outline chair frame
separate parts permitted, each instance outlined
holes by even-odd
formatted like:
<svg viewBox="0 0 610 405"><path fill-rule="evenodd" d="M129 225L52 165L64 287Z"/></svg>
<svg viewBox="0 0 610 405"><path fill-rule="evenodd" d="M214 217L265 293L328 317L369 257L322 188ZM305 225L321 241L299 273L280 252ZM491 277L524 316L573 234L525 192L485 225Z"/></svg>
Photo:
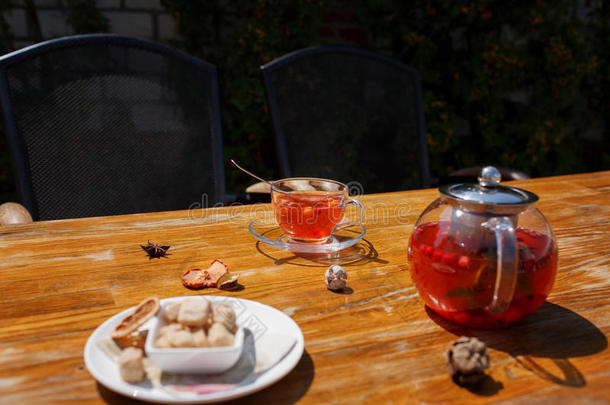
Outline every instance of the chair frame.
<svg viewBox="0 0 610 405"><path fill-rule="evenodd" d="M421 76L417 70L393 58L360 48L346 45L323 45L309 47L294 51L280 57L260 67L262 74L274 131L277 151L280 168L283 177L292 177L293 175L288 156L285 136L280 124L279 109L277 99L273 91L272 78L273 73L284 66L300 59L314 55L343 53L357 56L390 65L406 72L413 78L415 95L415 107L419 142L418 161L420 168L420 179L423 187L429 187L431 183L428 154L421 82Z"/></svg>
<svg viewBox="0 0 610 405"><path fill-rule="evenodd" d="M101 44L120 45L149 51L193 65L201 69L210 71L215 78L212 82L211 95L211 100L212 119L211 124L213 165L215 172L215 191L218 201L223 201L226 197L224 165L217 68L209 63L180 51L161 44L140 39L111 34L86 34L63 37L46 41L26 47L0 57L0 97L7 135L12 153L13 166L16 172L18 192L22 201L34 218L38 218L38 210L35 202L29 167L26 158L25 148L16 126L11 102L8 92L7 69L13 65L34 57L57 50L83 46L93 44Z"/></svg>

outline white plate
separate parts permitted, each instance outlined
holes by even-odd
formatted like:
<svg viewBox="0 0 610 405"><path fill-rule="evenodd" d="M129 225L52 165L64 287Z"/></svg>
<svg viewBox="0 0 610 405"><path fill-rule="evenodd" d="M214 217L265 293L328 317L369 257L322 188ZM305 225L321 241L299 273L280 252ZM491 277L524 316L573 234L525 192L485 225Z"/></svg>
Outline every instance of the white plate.
<svg viewBox="0 0 610 405"><path fill-rule="evenodd" d="M256 339L266 334L282 334L294 337L297 341L292 348L280 361L263 373L253 379L248 377L243 384L237 384L234 388L224 391L199 395L181 395L172 393L160 388L153 387L150 383L130 384L122 380L118 371L118 364L110 359L101 349L97 342L109 338L111 332L118 323L135 309L135 307L127 309L107 320L94 331L86 343L84 354L85 363L89 371L98 382L113 391L135 399L159 403L202 404L219 402L244 396L261 390L276 382L288 374L298 363L304 350L304 339L301 331L297 324L288 316L275 308L256 302L244 299L219 296L204 296L213 302L228 301L236 308L237 322L244 327L250 329ZM161 304L185 297L176 297L161 300Z"/></svg>

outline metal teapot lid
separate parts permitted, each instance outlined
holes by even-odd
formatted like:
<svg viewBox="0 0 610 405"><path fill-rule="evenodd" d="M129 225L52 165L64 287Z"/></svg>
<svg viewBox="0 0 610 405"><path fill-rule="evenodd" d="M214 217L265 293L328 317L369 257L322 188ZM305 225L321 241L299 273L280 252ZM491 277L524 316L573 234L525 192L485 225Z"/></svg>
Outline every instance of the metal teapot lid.
<svg viewBox="0 0 610 405"><path fill-rule="evenodd" d="M448 198L458 205L475 206L483 206L478 208L477 212L483 207L488 207L483 211L500 211L511 208L522 209L526 206L535 203L539 199L537 195L531 192L517 188L499 185L501 179L501 175L498 169L492 166L487 166L482 169L478 179L478 184L464 183L440 186L439 192L444 196Z"/></svg>

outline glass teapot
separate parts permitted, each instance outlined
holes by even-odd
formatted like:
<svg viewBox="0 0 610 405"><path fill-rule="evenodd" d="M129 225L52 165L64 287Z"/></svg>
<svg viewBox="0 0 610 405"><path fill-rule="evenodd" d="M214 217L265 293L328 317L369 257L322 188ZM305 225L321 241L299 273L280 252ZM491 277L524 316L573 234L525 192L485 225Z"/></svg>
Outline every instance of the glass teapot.
<svg viewBox="0 0 610 405"><path fill-rule="evenodd" d="M430 204L418 218L410 240L408 254L412 279L421 297L427 306L442 317L459 324L483 328L495 328L504 327L519 320L542 305L551 290L557 271L557 249L555 239L549 224L540 211L534 205L539 196L525 190L499 185L501 179L500 172L494 167L489 166L482 170L477 184L456 184L439 187L440 197Z"/></svg>

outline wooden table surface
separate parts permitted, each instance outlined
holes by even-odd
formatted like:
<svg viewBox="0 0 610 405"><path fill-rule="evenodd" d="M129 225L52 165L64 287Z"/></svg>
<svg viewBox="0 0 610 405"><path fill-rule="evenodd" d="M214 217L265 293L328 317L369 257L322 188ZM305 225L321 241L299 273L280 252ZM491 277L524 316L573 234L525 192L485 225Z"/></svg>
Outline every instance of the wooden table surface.
<svg viewBox="0 0 610 405"><path fill-rule="evenodd" d="M413 286L407 261L407 242L419 213L438 195L435 189L363 196L361 200L367 208L367 236L359 246L361 254L346 265L352 294L337 294L327 290L322 280L328 261L297 256L259 244L246 230L251 218L270 212L270 205L221 208L43 222L0 228L0 404L132 402L96 383L84 365L83 348L91 332L106 319L153 294L161 298L194 294L182 286L178 276L188 268L207 265L212 259L222 258L241 279L242 291L203 290L198 294L222 294L254 300L282 310L297 322L305 336L305 352L295 369L279 382L262 391L235 401L241 403L427 403L610 403L610 352L607 345L610 332L610 171L604 172L520 181L513 184L539 194L538 206L552 225L559 245L559 270L552 293L540 309L515 326L499 331L471 329L453 325L426 311ZM475 390L453 384L444 365L444 349L460 335L477 336L489 345L492 364L485 382ZM172 245L168 258L149 260L139 246L148 240Z"/></svg>

